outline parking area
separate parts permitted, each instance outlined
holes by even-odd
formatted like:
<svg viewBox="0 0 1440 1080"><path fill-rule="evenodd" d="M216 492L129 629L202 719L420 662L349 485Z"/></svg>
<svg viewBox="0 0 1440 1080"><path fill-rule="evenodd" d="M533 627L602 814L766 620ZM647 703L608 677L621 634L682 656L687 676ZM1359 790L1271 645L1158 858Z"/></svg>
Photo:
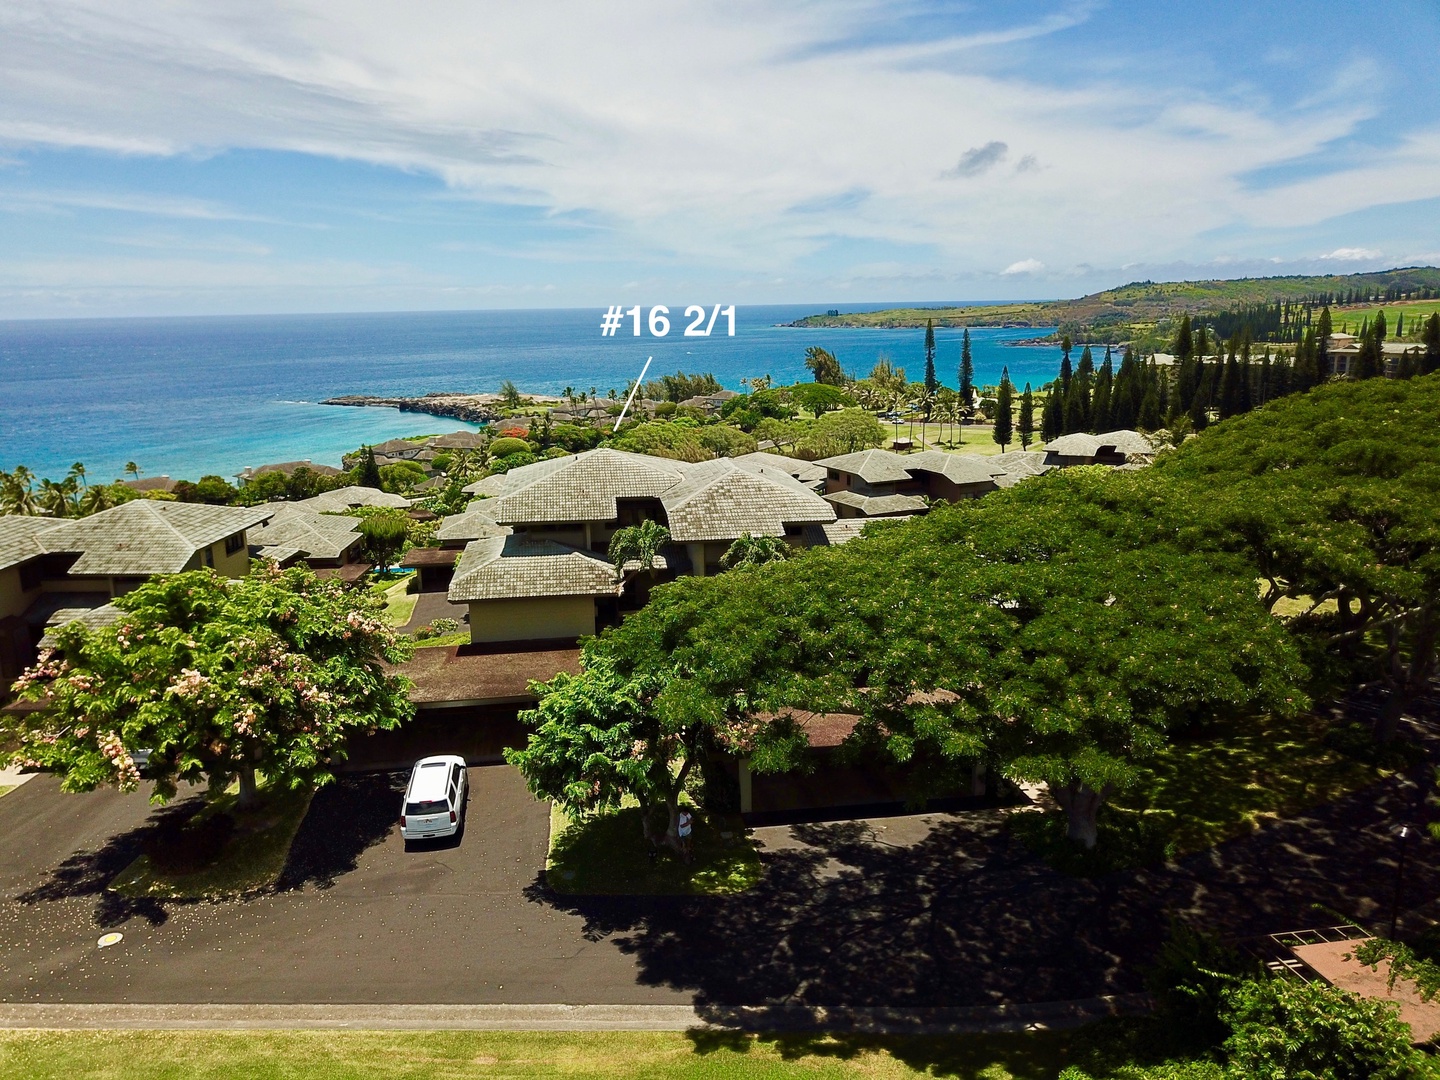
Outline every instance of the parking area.
<svg viewBox="0 0 1440 1080"><path fill-rule="evenodd" d="M535 900L535 888L548 843L548 807L532 798L513 769L496 766L472 768L467 829L461 843L431 843L407 852L395 826L405 774L372 773L344 778L318 795L295 843L283 891L247 900L218 903L159 903L123 900L105 892L105 884L135 856L154 817L143 796L102 791L84 795L61 794L54 779L42 776L0 799L0 1000L172 1002L685 1003L690 994L638 984L635 960L610 944L586 939L583 918ZM121 944L100 950L96 940L107 929L124 933Z"/></svg>

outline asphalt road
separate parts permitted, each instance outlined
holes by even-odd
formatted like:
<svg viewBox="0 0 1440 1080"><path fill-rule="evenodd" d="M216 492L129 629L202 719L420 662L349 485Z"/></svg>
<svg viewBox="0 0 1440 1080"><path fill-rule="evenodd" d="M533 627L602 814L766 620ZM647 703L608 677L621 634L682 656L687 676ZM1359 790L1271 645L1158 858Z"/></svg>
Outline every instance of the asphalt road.
<svg viewBox="0 0 1440 1080"><path fill-rule="evenodd" d="M549 810L530 796L515 771L499 766L473 768L467 829L460 843L407 852L394 827L399 801L393 777L356 778L323 793L298 839L290 889L243 902L182 904L118 901L102 891L105 883L139 851L138 831L151 815L143 795L62 794L53 778L40 777L0 799L0 1000L97 1002L496 1003L689 1003L691 993L638 983L635 960L608 942L586 940L583 918L527 898L545 861ZM108 929L124 933L123 943L100 951L96 939Z"/></svg>
<svg viewBox="0 0 1440 1080"><path fill-rule="evenodd" d="M1064 876L1036 859L992 811L759 829L766 874L752 891L729 898L568 897L551 894L541 883L549 815L507 766L473 768L468 829L460 843L406 852L395 828L402 774L354 774L319 792L297 838L279 891L240 902L185 904L123 901L104 887L135 855L154 818L141 796L63 794L43 776L0 798L0 1002L411 1004L692 1004L701 1011L754 1004L908 1009L1067 1001L1134 992L1175 916L1223 937L1241 938L1348 920L1383 928L1399 884L1394 822L1425 820L1421 797L1433 788L1433 766L1418 768L1179 861L1087 879ZM1408 855L1399 906L1424 925L1440 906L1440 845L1423 840ZM1415 732L1440 761L1440 724L1428 721ZM97 950L97 936L111 928L125 933L120 946Z"/></svg>

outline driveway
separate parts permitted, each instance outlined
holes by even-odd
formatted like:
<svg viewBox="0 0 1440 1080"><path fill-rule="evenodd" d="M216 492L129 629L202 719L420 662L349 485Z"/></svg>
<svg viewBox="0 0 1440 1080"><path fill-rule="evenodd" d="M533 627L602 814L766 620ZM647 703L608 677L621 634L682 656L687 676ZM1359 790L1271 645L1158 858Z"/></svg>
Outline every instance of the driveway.
<svg viewBox="0 0 1440 1080"><path fill-rule="evenodd" d="M1060 875L1025 850L994 811L761 829L766 875L753 891L734 897L562 897L541 884L549 815L508 766L472 768L469 828L460 844L406 853L394 827L403 774L355 774L320 792L295 844L281 891L248 901L207 904L125 902L104 892L104 884L132 858L149 814L142 798L108 793L66 797L44 776L0 799L0 1002L557 1003L741 1005L970 1006L1079 999L1140 989L1141 976L1175 915L1222 936L1258 935L1343 919L1382 926L1394 895L1397 849L1389 828L1413 819L1423 789L1402 775L1179 862L1087 880ZM1419 908L1440 893L1440 867L1428 841L1407 863L1402 909ZM121 945L98 951L95 938L107 928L124 932Z"/></svg>
<svg viewBox="0 0 1440 1080"><path fill-rule="evenodd" d="M688 991L641 985L633 958L610 944L586 939L583 918L531 900L548 842L548 808L530 797L517 773L505 766L472 768L467 828L461 843L406 852L395 828L404 774L372 774L347 778L320 793L297 838L283 891L242 902L182 904L124 901L104 893L104 884L134 856L150 813L143 796L105 792L67 796L50 777L40 777L0 799L0 997L2 1001L375 1003L688 1003ZM124 933L123 943L103 950L95 947L100 933L113 929Z"/></svg>

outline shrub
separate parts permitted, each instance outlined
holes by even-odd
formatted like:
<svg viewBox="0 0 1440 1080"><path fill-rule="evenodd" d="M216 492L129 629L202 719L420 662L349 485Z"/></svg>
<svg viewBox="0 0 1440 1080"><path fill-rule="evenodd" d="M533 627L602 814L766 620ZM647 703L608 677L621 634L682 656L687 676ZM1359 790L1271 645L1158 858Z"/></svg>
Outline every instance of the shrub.
<svg viewBox="0 0 1440 1080"><path fill-rule="evenodd" d="M1244 982L1225 993L1224 1019L1233 1032L1223 1045L1228 1055L1227 1076L1249 1080L1287 1080L1291 1078L1326 1078L1330 1080L1408 1080L1419 1075L1420 1056L1411 1046L1411 1028L1398 1018L1398 1004L1392 1001L1365 999L1323 983L1307 983L1292 979L1263 979Z"/></svg>
<svg viewBox="0 0 1440 1080"><path fill-rule="evenodd" d="M430 625L437 635L459 632L461 624L457 619L443 617L432 620Z"/></svg>
<svg viewBox="0 0 1440 1080"><path fill-rule="evenodd" d="M1195 931L1185 924L1175 920L1154 965L1146 974L1146 986L1156 1000L1156 1014L1182 1042L1199 1047L1216 1046L1226 1037L1227 1029L1220 1016L1225 993L1243 978L1260 975L1258 966L1212 936Z"/></svg>
<svg viewBox="0 0 1440 1080"><path fill-rule="evenodd" d="M539 459L532 453L528 451L513 453L491 461L490 468L492 473L502 473L534 463Z"/></svg>
<svg viewBox="0 0 1440 1080"><path fill-rule="evenodd" d="M493 440L488 448L491 459L498 459L521 453L530 453L532 449L529 443L520 438L507 436Z"/></svg>

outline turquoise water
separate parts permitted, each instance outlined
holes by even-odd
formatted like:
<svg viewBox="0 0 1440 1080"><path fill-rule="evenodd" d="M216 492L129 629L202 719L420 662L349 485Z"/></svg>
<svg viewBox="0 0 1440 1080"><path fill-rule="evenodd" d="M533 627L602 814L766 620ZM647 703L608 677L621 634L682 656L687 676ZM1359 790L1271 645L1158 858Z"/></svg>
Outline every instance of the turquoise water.
<svg viewBox="0 0 1440 1080"><path fill-rule="evenodd" d="M120 477L126 461L136 461L144 475L232 475L247 466L297 458L338 465L341 454L365 442L466 427L456 421L390 410L320 406L317 401L343 394L411 396L433 391L485 392L510 379L526 392L623 388L652 354L650 377L678 370L712 372L726 386L739 390L741 378L769 373L779 385L809 377L802 363L806 347L820 344L835 353L848 371L864 374L884 354L918 380L923 372L923 330L796 329L776 325L820 310L806 305L738 308L735 335L704 338L681 337L683 304L671 306L672 329L666 338L631 337L629 321L614 338L601 338L599 309L287 316L0 322L0 469L25 464L41 476L60 476L74 461L84 462L92 479ZM1058 370L1058 350L1003 345L1042 332L1026 328L971 331L977 384L997 383L1003 364L1017 383L1049 381ZM937 331L937 371L942 382L955 386L960 347L959 331Z"/></svg>

